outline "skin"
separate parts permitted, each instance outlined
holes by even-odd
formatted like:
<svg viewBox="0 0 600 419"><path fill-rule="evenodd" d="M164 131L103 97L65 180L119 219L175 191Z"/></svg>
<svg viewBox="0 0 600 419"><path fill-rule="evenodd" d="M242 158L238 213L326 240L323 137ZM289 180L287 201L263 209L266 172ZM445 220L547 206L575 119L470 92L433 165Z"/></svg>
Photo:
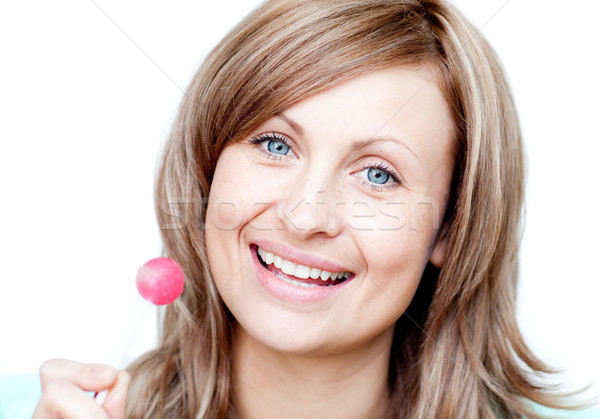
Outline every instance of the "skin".
<svg viewBox="0 0 600 419"><path fill-rule="evenodd" d="M247 137L226 148L219 158L211 190L206 221L209 264L220 294L235 318L233 341L233 367L234 397L244 418L284 417L303 418L322 417L325 411L329 418L383 418L388 402L387 376L394 323L409 305L427 262L442 267L445 254L442 219L446 205L453 167L451 155L452 125L444 98L435 82L434 69L403 66L379 71L349 81L301 102L262 124L250 137L274 133L286 138L291 152L272 157L265 148L271 140L253 144ZM50 359L40 369L42 396L32 418L80 418L115 419L125 417L128 375L109 366ZM328 298L306 302L291 302L269 293L258 281L251 260L250 244L257 240L268 240L292 250L329 260L354 273L354 277ZM374 166L395 172L401 183L386 180L385 188L370 181L368 168ZM110 390L102 406L85 391ZM378 140L360 147L356 144L374 139Z"/></svg>
<svg viewBox="0 0 600 419"><path fill-rule="evenodd" d="M82 418L109 419L120 419L125 418L125 411L129 378L128 372L122 371L117 372L113 367L107 365L93 364L87 364L61 359L52 359L44 363L40 368L40 375L42 391L42 396L35 409L32 419L51 419L58 418L71 419ZM102 406L85 391L99 392L105 390L109 390Z"/></svg>
<svg viewBox="0 0 600 419"><path fill-rule="evenodd" d="M427 262L443 266L446 245L440 233L453 171L452 146L453 128L446 103L430 68L402 66L378 71L357 78L302 101L264 123L253 133L225 149L219 158L212 185L206 219L208 256L212 274L220 293L236 320L233 339L234 389L243 417L319 417L325 410L329 417L382 417L387 403L387 372L394 324L411 302ZM340 291L317 301L291 301L271 293L259 281L252 261L251 244L263 240L333 262L356 274ZM401 182L388 181L378 186L372 167L395 173Z"/></svg>

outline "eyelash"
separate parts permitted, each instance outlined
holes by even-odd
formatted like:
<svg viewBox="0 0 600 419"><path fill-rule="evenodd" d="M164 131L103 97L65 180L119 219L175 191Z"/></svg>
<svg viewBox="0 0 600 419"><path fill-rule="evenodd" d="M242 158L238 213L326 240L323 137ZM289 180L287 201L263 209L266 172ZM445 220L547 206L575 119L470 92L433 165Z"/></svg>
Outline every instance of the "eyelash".
<svg viewBox="0 0 600 419"><path fill-rule="evenodd" d="M387 173L394 182L389 185L378 185L361 178L361 182L372 190L377 191L389 190L400 186L404 183L399 174L388 165L382 162L369 165L364 165L362 169L353 173L359 173L367 169L377 169ZM261 146L261 142L272 140L278 141L286 145L291 148L288 138L282 134L274 132L270 132L250 137L249 143L256 146L258 150L264 154L268 159L279 160L287 156L272 153Z"/></svg>
<svg viewBox="0 0 600 419"><path fill-rule="evenodd" d="M265 141L272 140L278 141L288 146L291 151L291 146L287 137L282 134L274 132L265 133L255 136L250 137L249 142L257 147L259 151L263 153L267 158L275 160L279 160L287 156L278 154L272 153L267 150L259 144Z"/></svg>

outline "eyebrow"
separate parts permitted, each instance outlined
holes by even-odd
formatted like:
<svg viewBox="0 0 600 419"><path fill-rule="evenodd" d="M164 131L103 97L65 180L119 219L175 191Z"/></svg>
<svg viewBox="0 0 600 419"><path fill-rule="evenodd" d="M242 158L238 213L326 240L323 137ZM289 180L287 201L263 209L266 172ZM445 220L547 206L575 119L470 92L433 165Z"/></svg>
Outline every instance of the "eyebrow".
<svg viewBox="0 0 600 419"><path fill-rule="evenodd" d="M398 145L406 150L418 161L420 160L417 154L409 147L405 143L398 139L394 138L372 138L368 140L354 142L351 147L352 152L356 152L375 143L382 142L391 142Z"/></svg>
<svg viewBox="0 0 600 419"><path fill-rule="evenodd" d="M277 117L281 119L289 125L295 132L301 136L305 135L304 134L303 128L297 123L293 120L286 116L284 113L281 112L274 115Z"/></svg>
<svg viewBox="0 0 600 419"><path fill-rule="evenodd" d="M391 142L396 144L407 150L417 161L421 161L420 160L416 153L409 147L405 143L398 139L394 138L381 138L375 137L370 139L361 141L355 141L351 146L351 152L354 153L377 142ZM287 116L282 112L275 114L275 117L279 118L289 125L295 132L301 136L304 136L304 131L300 124L295 121Z"/></svg>

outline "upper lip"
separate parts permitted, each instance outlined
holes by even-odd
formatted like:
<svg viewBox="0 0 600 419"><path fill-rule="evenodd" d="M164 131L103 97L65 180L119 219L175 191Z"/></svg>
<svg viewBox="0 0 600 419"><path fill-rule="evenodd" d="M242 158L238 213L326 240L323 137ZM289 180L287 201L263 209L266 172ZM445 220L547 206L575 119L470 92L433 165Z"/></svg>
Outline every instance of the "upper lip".
<svg viewBox="0 0 600 419"><path fill-rule="evenodd" d="M282 244L268 240L257 240L252 242L264 250L279 256L297 265L301 265L331 272L352 272L352 270L337 263L331 261L320 256L304 252Z"/></svg>

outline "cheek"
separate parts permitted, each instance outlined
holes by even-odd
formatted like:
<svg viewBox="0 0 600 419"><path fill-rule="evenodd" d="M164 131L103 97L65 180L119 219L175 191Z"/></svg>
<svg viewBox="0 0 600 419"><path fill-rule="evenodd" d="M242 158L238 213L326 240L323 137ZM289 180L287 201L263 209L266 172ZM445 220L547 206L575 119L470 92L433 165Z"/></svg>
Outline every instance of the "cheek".
<svg viewBox="0 0 600 419"><path fill-rule="evenodd" d="M238 204L227 199L223 200L218 200L214 199L211 203L209 199L209 205L207 213L207 227L221 231L229 231L237 229L242 222L242 214Z"/></svg>
<svg viewBox="0 0 600 419"><path fill-rule="evenodd" d="M247 224L254 229L261 230L272 228L270 224L266 224L262 218L255 218L275 201L272 190L277 190L273 186L261 181L248 182L248 177L228 176L219 179L215 178L209 199L206 217L207 226L225 232L239 230Z"/></svg>
<svg viewBox="0 0 600 419"><path fill-rule="evenodd" d="M253 189L254 185L252 178L244 164L248 159L236 152L235 147L230 146L224 150L219 158L211 186L206 217L207 226L226 231L235 230L243 224L248 204L252 202Z"/></svg>
<svg viewBox="0 0 600 419"><path fill-rule="evenodd" d="M358 243L367 266L367 276L375 286L399 307L406 308L415 292L431 254L432 245L437 231L435 227L437 220L432 214L431 205L420 205L418 201L395 205L383 206L378 212L377 216L372 218L373 227L369 230L354 230L355 239Z"/></svg>
<svg viewBox="0 0 600 419"><path fill-rule="evenodd" d="M416 199L406 200L399 199L374 204L366 202L355 202L346 209L346 224L354 232L366 232L381 243L393 243L403 240L403 237L410 236L416 251L420 248L419 244L431 241L440 227L442 216L442 210L435 199L418 197Z"/></svg>
<svg viewBox="0 0 600 419"><path fill-rule="evenodd" d="M240 166L236 155L231 148L226 148L219 158L211 186L205 218L205 230L207 253L210 268L217 285L226 278L231 278L232 274L231 269L238 264L237 248L234 241L238 235L238 231L243 224L244 209L242 204L246 198L240 194L247 189L247 185L240 185L245 180L235 168Z"/></svg>
<svg viewBox="0 0 600 419"><path fill-rule="evenodd" d="M373 306L376 310L381 321L389 323L395 322L404 312L410 304L419 285L426 263L423 256L423 249L416 245L409 234L400 238L391 239L384 244L378 246L379 240L371 240L371 244L367 250L363 250L363 254L368 264L363 286L368 290L366 294L371 294L374 302Z"/></svg>
<svg viewBox="0 0 600 419"><path fill-rule="evenodd" d="M346 222L348 227L355 231L374 231L381 232L402 230L406 227L409 218L406 212L406 206L404 202L387 202L382 205L378 204L374 205L366 201L356 201L348 200L353 203L348 206L346 214Z"/></svg>
<svg viewBox="0 0 600 419"><path fill-rule="evenodd" d="M401 230L388 231L375 234L364 235L360 240L362 252L367 264L367 270L370 275L376 273L378 277L411 282L419 280L430 256L431 235L427 235L407 227Z"/></svg>

